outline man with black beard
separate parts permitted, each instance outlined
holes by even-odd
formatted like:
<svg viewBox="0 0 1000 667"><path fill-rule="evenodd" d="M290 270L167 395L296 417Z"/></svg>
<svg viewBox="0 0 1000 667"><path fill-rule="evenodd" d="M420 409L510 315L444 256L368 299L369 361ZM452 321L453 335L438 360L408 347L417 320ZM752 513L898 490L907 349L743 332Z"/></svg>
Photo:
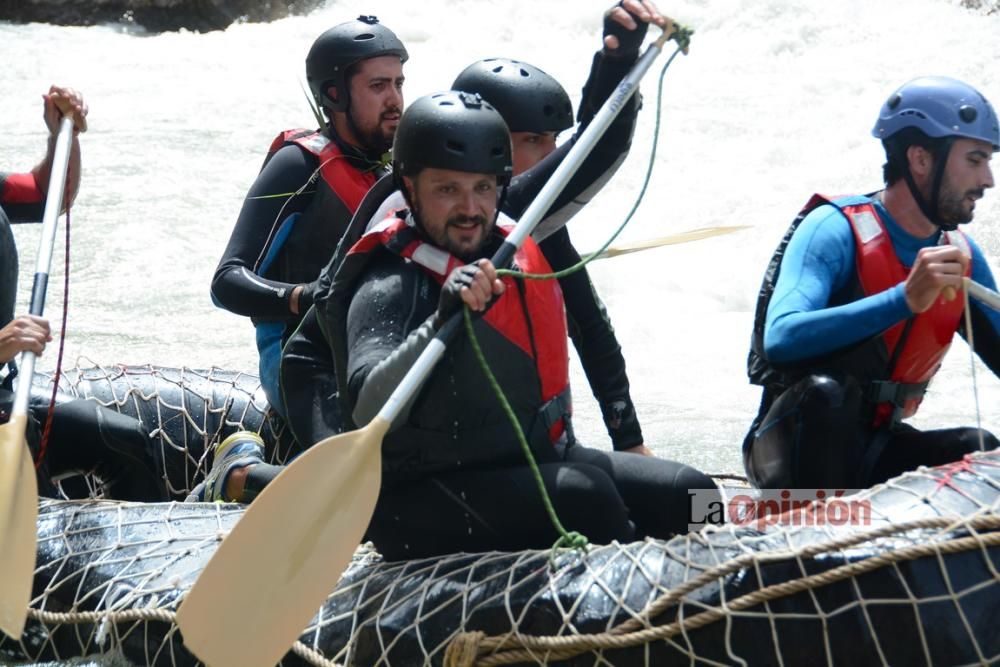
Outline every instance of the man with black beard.
<svg viewBox="0 0 1000 667"><path fill-rule="evenodd" d="M972 332L965 328L963 282L965 275L995 290L994 277L980 248L957 227L972 220L976 201L995 184L989 161L1000 145L997 115L987 100L971 86L947 77L920 77L900 87L885 102L871 134L883 141L885 190L868 195L832 198L814 196L788 231L768 267L758 303L748 368L751 382L765 387L759 412L744 442L744 461L750 480L764 488L845 488L869 486L921 465L943 465L975 450L996 448L994 435L969 427L920 432L901 421L915 413L956 332L974 343L975 351L994 373L1000 375L1000 314L971 301Z"/></svg>
<svg viewBox="0 0 1000 667"><path fill-rule="evenodd" d="M306 71L310 89L325 118L324 127L318 130L291 130L281 133L272 143L262 169L245 200L229 242L213 278L211 292L216 304L237 314L250 317L256 328L262 386L272 407L284 414L277 378L281 347L312 304L317 276L329 260L355 210L369 188L387 171L383 156L390 148L402 108L403 63L408 59L407 51L396 35L373 16L362 16L325 31L313 44L306 59Z"/></svg>
<svg viewBox="0 0 1000 667"><path fill-rule="evenodd" d="M394 175L408 206L392 211L353 246L338 271L331 290L317 302L322 326L334 351L344 413L358 426L369 422L443 323L465 305L479 315L472 326L486 361L503 390L538 465L546 489L564 524L600 543L651 537L664 538L688 528L688 490L698 489L715 494L713 481L693 468L668 460L586 448L575 440L565 402L569 394L567 325L559 281L499 277L490 259L513 227L498 221L497 203L512 174L510 134L500 114L477 95L453 91L420 98L403 115L394 145ZM468 337L463 333L450 343L443 357L383 441L383 485L367 536L387 559L417 558L447 553L547 547L557 538L507 412L490 389ZM527 274L552 271L540 247L529 237L514 258L515 269Z"/></svg>

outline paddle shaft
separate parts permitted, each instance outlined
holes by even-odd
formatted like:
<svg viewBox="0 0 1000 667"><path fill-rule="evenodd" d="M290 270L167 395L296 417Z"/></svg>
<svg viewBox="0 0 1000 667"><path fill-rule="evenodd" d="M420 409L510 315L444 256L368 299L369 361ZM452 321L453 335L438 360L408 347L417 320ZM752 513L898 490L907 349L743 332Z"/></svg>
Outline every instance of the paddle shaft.
<svg viewBox="0 0 1000 667"><path fill-rule="evenodd" d="M656 41L650 45L594 117L519 220L492 259L492 263L498 268L508 266L518 249L539 223L562 191L637 89L640 81L661 51L664 43L674 34L665 30ZM443 355L447 345L460 329L462 314L458 312L449 318L421 354L379 411L378 416L391 424L418 390Z"/></svg>
<svg viewBox="0 0 1000 667"><path fill-rule="evenodd" d="M24 628L31 596L34 567L36 560L38 494L34 468L26 444L27 409L35 362L35 354L26 351L23 357L10 418L6 424L0 425L0 630L15 639L20 638ZM62 203L74 120L64 116L58 132L49 181L30 307L31 315L42 315L57 221Z"/></svg>
<svg viewBox="0 0 1000 667"><path fill-rule="evenodd" d="M994 310L1000 311L1000 294L968 278L964 278L964 282L965 286L968 291L970 296L982 302Z"/></svg>
<svg viewBox="0 0 1000 667"><path fill-rule="evenodd" d="M49 180L42 223L41 235L36 263L29 310L30 315L40 316L43 314L58 219L62 209L73 131L73 117L67 115L61 119L52 161L52 170ZM22 353L19 369L18 380L11 414L26 414L36 359L36 355L29 350Z"/></svg>

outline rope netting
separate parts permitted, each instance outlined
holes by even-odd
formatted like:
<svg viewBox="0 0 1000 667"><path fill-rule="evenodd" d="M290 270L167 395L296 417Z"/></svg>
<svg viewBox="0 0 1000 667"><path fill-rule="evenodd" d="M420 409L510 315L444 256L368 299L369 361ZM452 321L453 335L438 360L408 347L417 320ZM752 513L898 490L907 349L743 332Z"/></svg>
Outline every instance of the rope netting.
<svg viewBox="0 0 1000 667"><path fill-rule="evenodd" d="M669 540L608 545L559 555L552 570L549 551L467 554L404 562L385 562L370 548L363 548L282 663L319 665L514 664L626 665L817 664L984 664L1000 659L1000 635L994 627L1000 612L1000 455L987 452L943 468L919 470L845 499L868 508L858 521L757 526L729 524ZM233 504L130 503L96 500L45 500L40 507L38 560L28 626L20 641L0 636L0 662L64 660L80 655L119 655L138 665L186 665L198 662L184 647L172 614L222 538L240 517L243 508ZM180 493L205 472L205 447L230 428L269 427L254 377L224 371L116 367L69 371L65 387L148 420L166 455L186 462L191 480L169 479Z"/></svg>
<svg viewBox="0 0 1000 667"><path fill-rule="evenodd" d="M165 486L172 498L183 499L197 483L203 479L212 462L210 447L236 430L259 432L265 443L268 462L282 464L300 450L280 416L270 410L257 376L218 368L204 369L174 368L145 365L81 366L79 360L75 368L63 369L58 388L66 396L92 400L110 409L137 419L153 443ZM65 499L103 498L103 480L93 472L54 480ZM51 374L36 373L35 383L43 387L51 386Z"/></svg>

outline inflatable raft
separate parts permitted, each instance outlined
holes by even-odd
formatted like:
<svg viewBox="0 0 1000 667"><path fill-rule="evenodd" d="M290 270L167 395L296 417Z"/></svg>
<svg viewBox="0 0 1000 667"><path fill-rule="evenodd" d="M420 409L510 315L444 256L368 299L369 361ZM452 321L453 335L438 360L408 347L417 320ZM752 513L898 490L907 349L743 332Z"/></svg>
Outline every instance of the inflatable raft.
<svg viewBox="0 0 1000 667"><path fill-rule="evenodd" d="M596 547L585 554L538 551L455 555L427 560L389 563L363 547L282 664L444 665L547 664L588 665L795 664L986 664L1000 659L1000 515L1000 453L987 453L938 469L920 469L865 492L829 504L811 519L709 528L671 540ZM45 500L40 507L38 560L28 628L20 641L0 637L0 662L60 660L83 655L119 654L137 665L186 665L198 662L184 647L172 614L242 508L236 505L134 504L92 500ZM220 412L214 425L182 428L169 437L193 427L192 446L215 428L227 428L261 407L261 403L230 401L239 417ZM194 374L201 400L217 376L247 398L250 377L214 371ZM187 377L151 367L148 372L175 379L185 392ZM206 404L226 405L227 388ZM142 396L134 393L132 407L141 413Z"/></svg>

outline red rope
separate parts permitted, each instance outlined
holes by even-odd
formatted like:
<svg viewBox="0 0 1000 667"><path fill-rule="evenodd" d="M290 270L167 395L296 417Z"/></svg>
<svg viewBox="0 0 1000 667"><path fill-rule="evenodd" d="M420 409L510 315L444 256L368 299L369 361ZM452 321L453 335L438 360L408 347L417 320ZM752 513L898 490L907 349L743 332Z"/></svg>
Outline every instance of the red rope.
<svg viewBox="0 0 1000 667"><path fill-rule="evenodd" d="M64 283L64 296L60 340L55 372L53 378L52 392L47 412L47 416L35 465L36 470L42 465L47 448L52 426L55 406L63 359L68 313L69 280L70 270L70 221L71 223L69 200L69 185L67 182L66 195L65 256Z"/></svg>

